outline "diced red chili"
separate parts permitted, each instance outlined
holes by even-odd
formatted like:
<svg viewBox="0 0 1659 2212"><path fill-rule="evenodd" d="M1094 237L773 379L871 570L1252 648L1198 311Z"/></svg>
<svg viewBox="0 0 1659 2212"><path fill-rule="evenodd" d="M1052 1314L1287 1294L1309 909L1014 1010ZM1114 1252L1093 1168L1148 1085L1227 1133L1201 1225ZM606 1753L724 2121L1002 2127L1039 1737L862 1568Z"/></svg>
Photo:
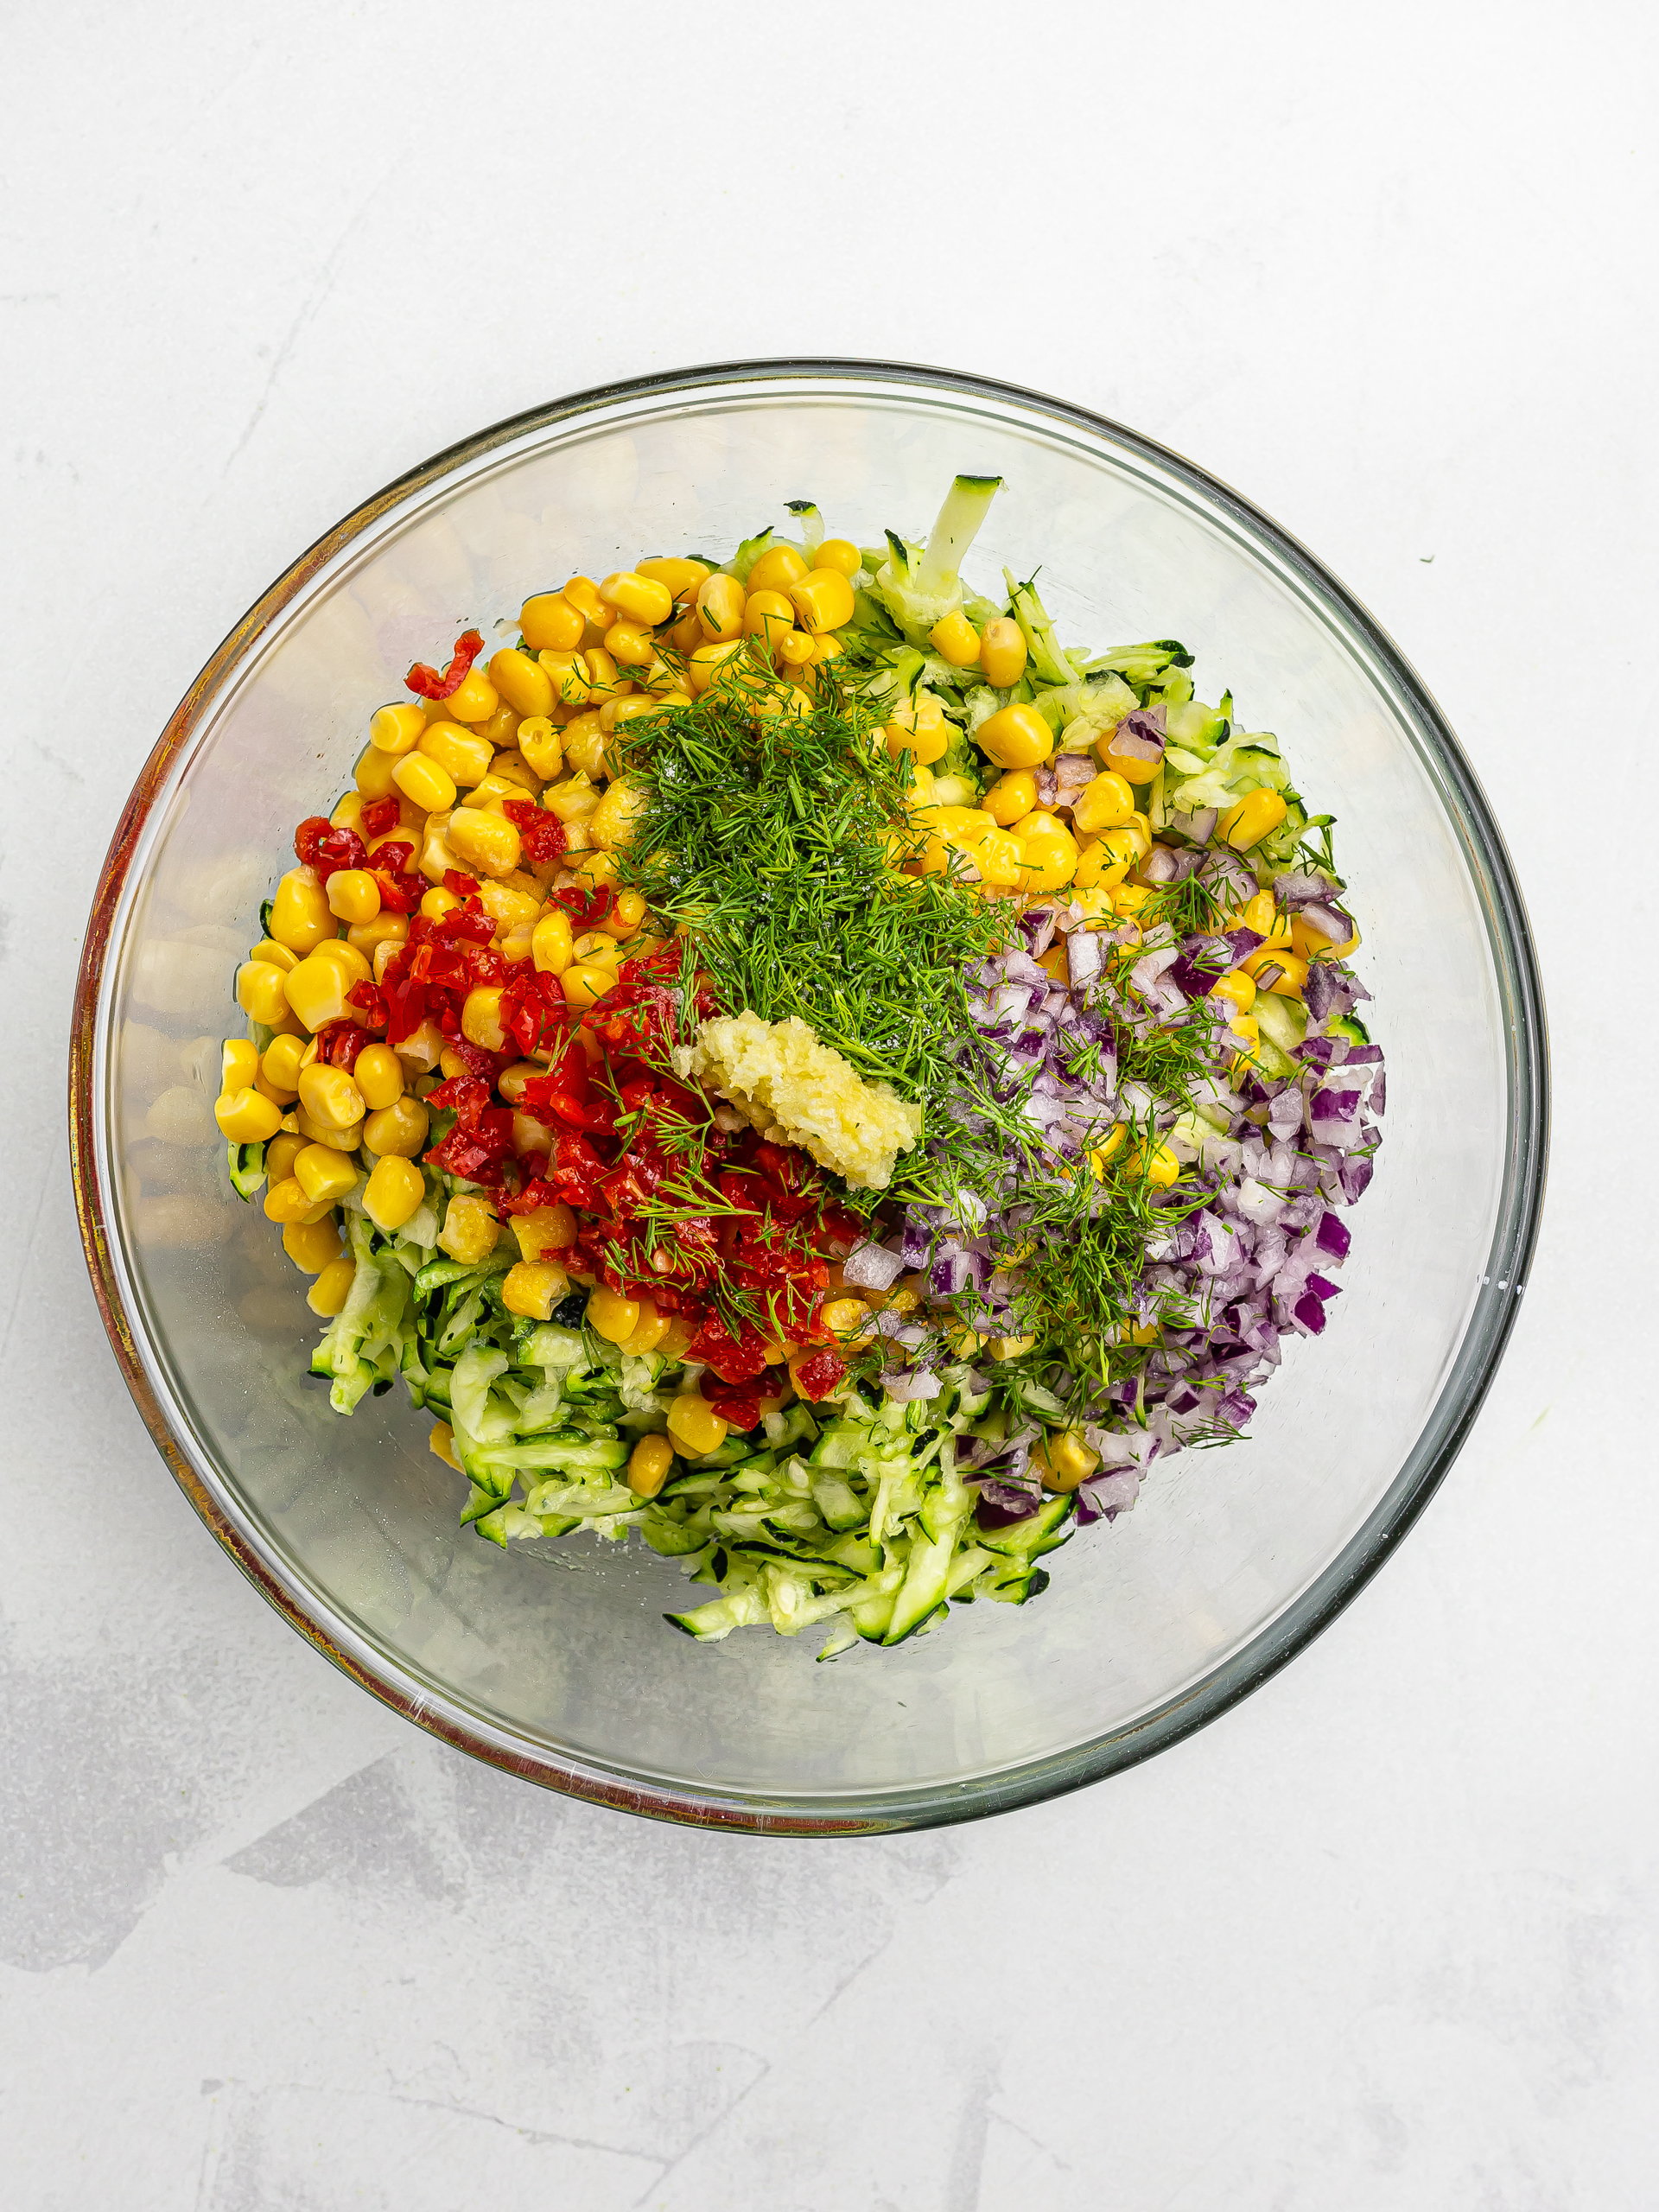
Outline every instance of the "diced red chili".
<svg viewBox="0 0 1659 2212"><path fill-rule="evenodd" d="M485 641L478 630L468 630L457 639L453 657L442 674L429 664L417 664L411 667L405 680L407 688L429 699L439 702L453 696L467 676Z"/></svg>
<svg viewBox="0 0 1659 2212"><path fill-rule="evenodd" d="M800 1396L810 1401L817 1401L826 1397L843 1382L848 1371L845 1361L835 1351L824 1349L796 1363L791 1371L795 1386Z"/></svg>
<svg viewBox="0 0 1659 2212"><path fill-rule="evenodd" d="M550 867L566 853L568 842L563 824L560 818L531 800L504 800L501 810L519 831L523 864L532 870Z"/></svg>
<svg viewBox="0 0 1659 2212"><path fill-rule="evenodd" d="M477 880L460 871L450 869L444 872L442 887L461 899L477 897L481 888Z"/></svg>
<svg viewBox="0 0 1659 2212"><path fill-rule="evenodd" d="M351 1071L363 1047L372 1040L363 1025L351 1020L341 1020L325 1026L316 1035L317 1058L330 1065Z"/></svg>
<svg viewBox="0 0 1659 2212"><path fill-rule="evenodd" d="M365 803L360 817L363 832L370 839L384 838L401 820L400 801L395 797L388 795Z"/></svg>
<svg viewBox="0 0 1659 2212"><path fill-rule="evenodd" d="M381 1029L386 1027L389 1012L385 995L372 983L365 980L358 982L347 995L347 1002L359 1008L369 1029ZM360 1025L352 1024L354 1028Z"/></svg>
<svg viewBox="0 0 1659 2212"><path fill-rule="evenodd" d="M325 817L314 816L304 819L298 825L294 836L293 847L297 858L304 865L315 867L321 839L328 835L333 826Z"/></svg>

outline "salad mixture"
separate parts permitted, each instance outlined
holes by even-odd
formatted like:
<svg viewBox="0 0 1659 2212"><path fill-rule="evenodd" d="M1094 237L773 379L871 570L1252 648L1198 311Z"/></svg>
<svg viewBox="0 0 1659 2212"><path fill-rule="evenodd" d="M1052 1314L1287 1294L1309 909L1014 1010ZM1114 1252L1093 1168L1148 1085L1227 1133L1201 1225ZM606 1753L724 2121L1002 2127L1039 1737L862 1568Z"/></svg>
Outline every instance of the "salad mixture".
<svg viewBox="0 0 1659 2212"><path fill-rule="evenodd" d="M925 544L827 538L816 507L793 502L794 536L764 530L725 560L665 556L530 597L487 660L477 629L373 716L352 790L302 823L235 990L251 1033L226 1042L217 1116L238 1192L263 1200L326 1324L310 1366L342 1415L397 1380L435 1418L431 1448L467 1482L462 1520L489 1541L639 1535L713 1594L669 1618L704 1641L743 1626L832 1624L822 1656L930 1629L954 1599L1027 1603L1047 1585L1043 1560L1079 1526L1128 1510L1156 1459L1240 1434L1288 1336L1320 1334L1351 1239L1341 1212L1370 1182L1385 1081L1348 958L1359 942L1323 817L1298 795L1275 739L1195 698L1190 654L1169 639L1095 654L1063 645L1032 580L981 597L959 573L999 480L960 477Z"/></svg>

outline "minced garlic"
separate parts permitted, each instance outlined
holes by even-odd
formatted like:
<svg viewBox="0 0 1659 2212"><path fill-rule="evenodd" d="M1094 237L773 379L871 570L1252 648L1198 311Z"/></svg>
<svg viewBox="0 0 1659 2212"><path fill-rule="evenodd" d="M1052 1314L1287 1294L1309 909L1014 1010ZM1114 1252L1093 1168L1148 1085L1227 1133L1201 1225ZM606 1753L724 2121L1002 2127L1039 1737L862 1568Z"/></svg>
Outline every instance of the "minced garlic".
<svg viewBox="0 0 1659 2212"><path fill-rule="evenodd" d="M736 1017L717 1017L703 1022L693 1044L675 1048L674 1063L681 1078L698 1081L733 1103L769 1141L798 1146L855 1189L882 1189L891 1181L897 1154L916 1145L922 1131L923 1110L899 1099L888 1084L868 1083L838 1052L820 1043L813 1029L798 1016L773 1024L747 1009Z"/></svg>

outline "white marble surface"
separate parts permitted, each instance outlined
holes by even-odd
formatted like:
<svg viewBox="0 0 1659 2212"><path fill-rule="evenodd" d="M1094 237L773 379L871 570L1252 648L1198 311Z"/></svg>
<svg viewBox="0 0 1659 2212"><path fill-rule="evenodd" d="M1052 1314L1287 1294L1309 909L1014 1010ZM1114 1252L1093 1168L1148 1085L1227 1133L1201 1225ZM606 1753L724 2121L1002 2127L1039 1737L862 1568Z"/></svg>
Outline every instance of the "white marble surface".
<svg viewBox="0 0 1659 2212"><path fill-rule="evenodd" d="M0 2173L19 2212L773 2207L775 2212L1596 2212L1652 2203L1656 1859L1652 1287L1654 548L1653 13L1635 4L1115 9L589 11L373 4L98 9L17 0L4 153L5 727L14 796L1 821L7 1138L0 1151L6 1541L0 1552ZM1321 1642L1243 1709L1152 1764L1071 1800L987 1826L877 1844L801 1847L670 1832L543 1796L452 1754L382 1712L281 1625L216 1551L149 1445L103 1342L72 1219L61 1096L69 997L89 891L128 785L181 689L245 605L323 527L398 470L486 422L568 390L669 365L791 350L943 361L1056 391L1137 425L1234 481L1330 560L1426 671L1493 797L1539 921L1560 1079L1555 1163L1541 1254L1507 1365L1453 1476L1388 1570Z"/></svg>

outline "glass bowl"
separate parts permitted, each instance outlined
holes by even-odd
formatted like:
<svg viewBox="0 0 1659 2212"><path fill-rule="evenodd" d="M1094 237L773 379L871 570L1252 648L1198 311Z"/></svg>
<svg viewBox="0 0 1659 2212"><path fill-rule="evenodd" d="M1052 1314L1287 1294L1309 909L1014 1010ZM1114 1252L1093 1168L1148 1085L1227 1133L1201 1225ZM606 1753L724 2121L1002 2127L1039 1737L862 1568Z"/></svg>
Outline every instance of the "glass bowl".
<svg viewBox="0 0 1659 2212"><path fill-rule="evenodd" d="M75 1186L89 1264L112 1344L155 1440L197 1510L244 1572L301 1631L372 1694L439 1737L526 1779L632 1811L696 1824L814 1835L926 1826L1033 1802L1142 1759L1217 1715L1309 1642L1382 1562L1446 1471L1477 1411L1507 1338L1535 1233L1546 1161L1546 1050L1541 1003L1522 906L1488 806L1433 700L1376 623L1307 553L1235 493L1135 433L1060 403L963 375L836 360L747 363L645 379L583 394L495 427L418 468L345 519L270 588L194 681L143 770L114 838L89 925L76 1007L71 1088ZM211 1121L219 1038L239 1025L230 984L298 821L347 785L371 711L469 623L492 630L531 590L626 565L644 550L727 549L806 496L839 534L921 533L959 470L1007 480L968 567L970 581L1036 569L1063 636L1094 645L1179 636L1196 655L1199 696L1231 687L1248 726L1276 730L1311 800L1339 817L1338 853L1365 935L1357 960L1389 1072L1386 1136L1328 1333L1291 1346L1243 1444L1160 1463L1133 1513L1077 1535L1037 1605L962 1607L925 1638L817 1665L810 1643L753 1630L699 1647L661 1618L689 1600L674 1561L594 1539L503 1552L457 1528L463 1482L427 1450L428 1423L393 1393L340 1421L303 1372L315 1325L270 1223L232 1193Z"/></svg>

